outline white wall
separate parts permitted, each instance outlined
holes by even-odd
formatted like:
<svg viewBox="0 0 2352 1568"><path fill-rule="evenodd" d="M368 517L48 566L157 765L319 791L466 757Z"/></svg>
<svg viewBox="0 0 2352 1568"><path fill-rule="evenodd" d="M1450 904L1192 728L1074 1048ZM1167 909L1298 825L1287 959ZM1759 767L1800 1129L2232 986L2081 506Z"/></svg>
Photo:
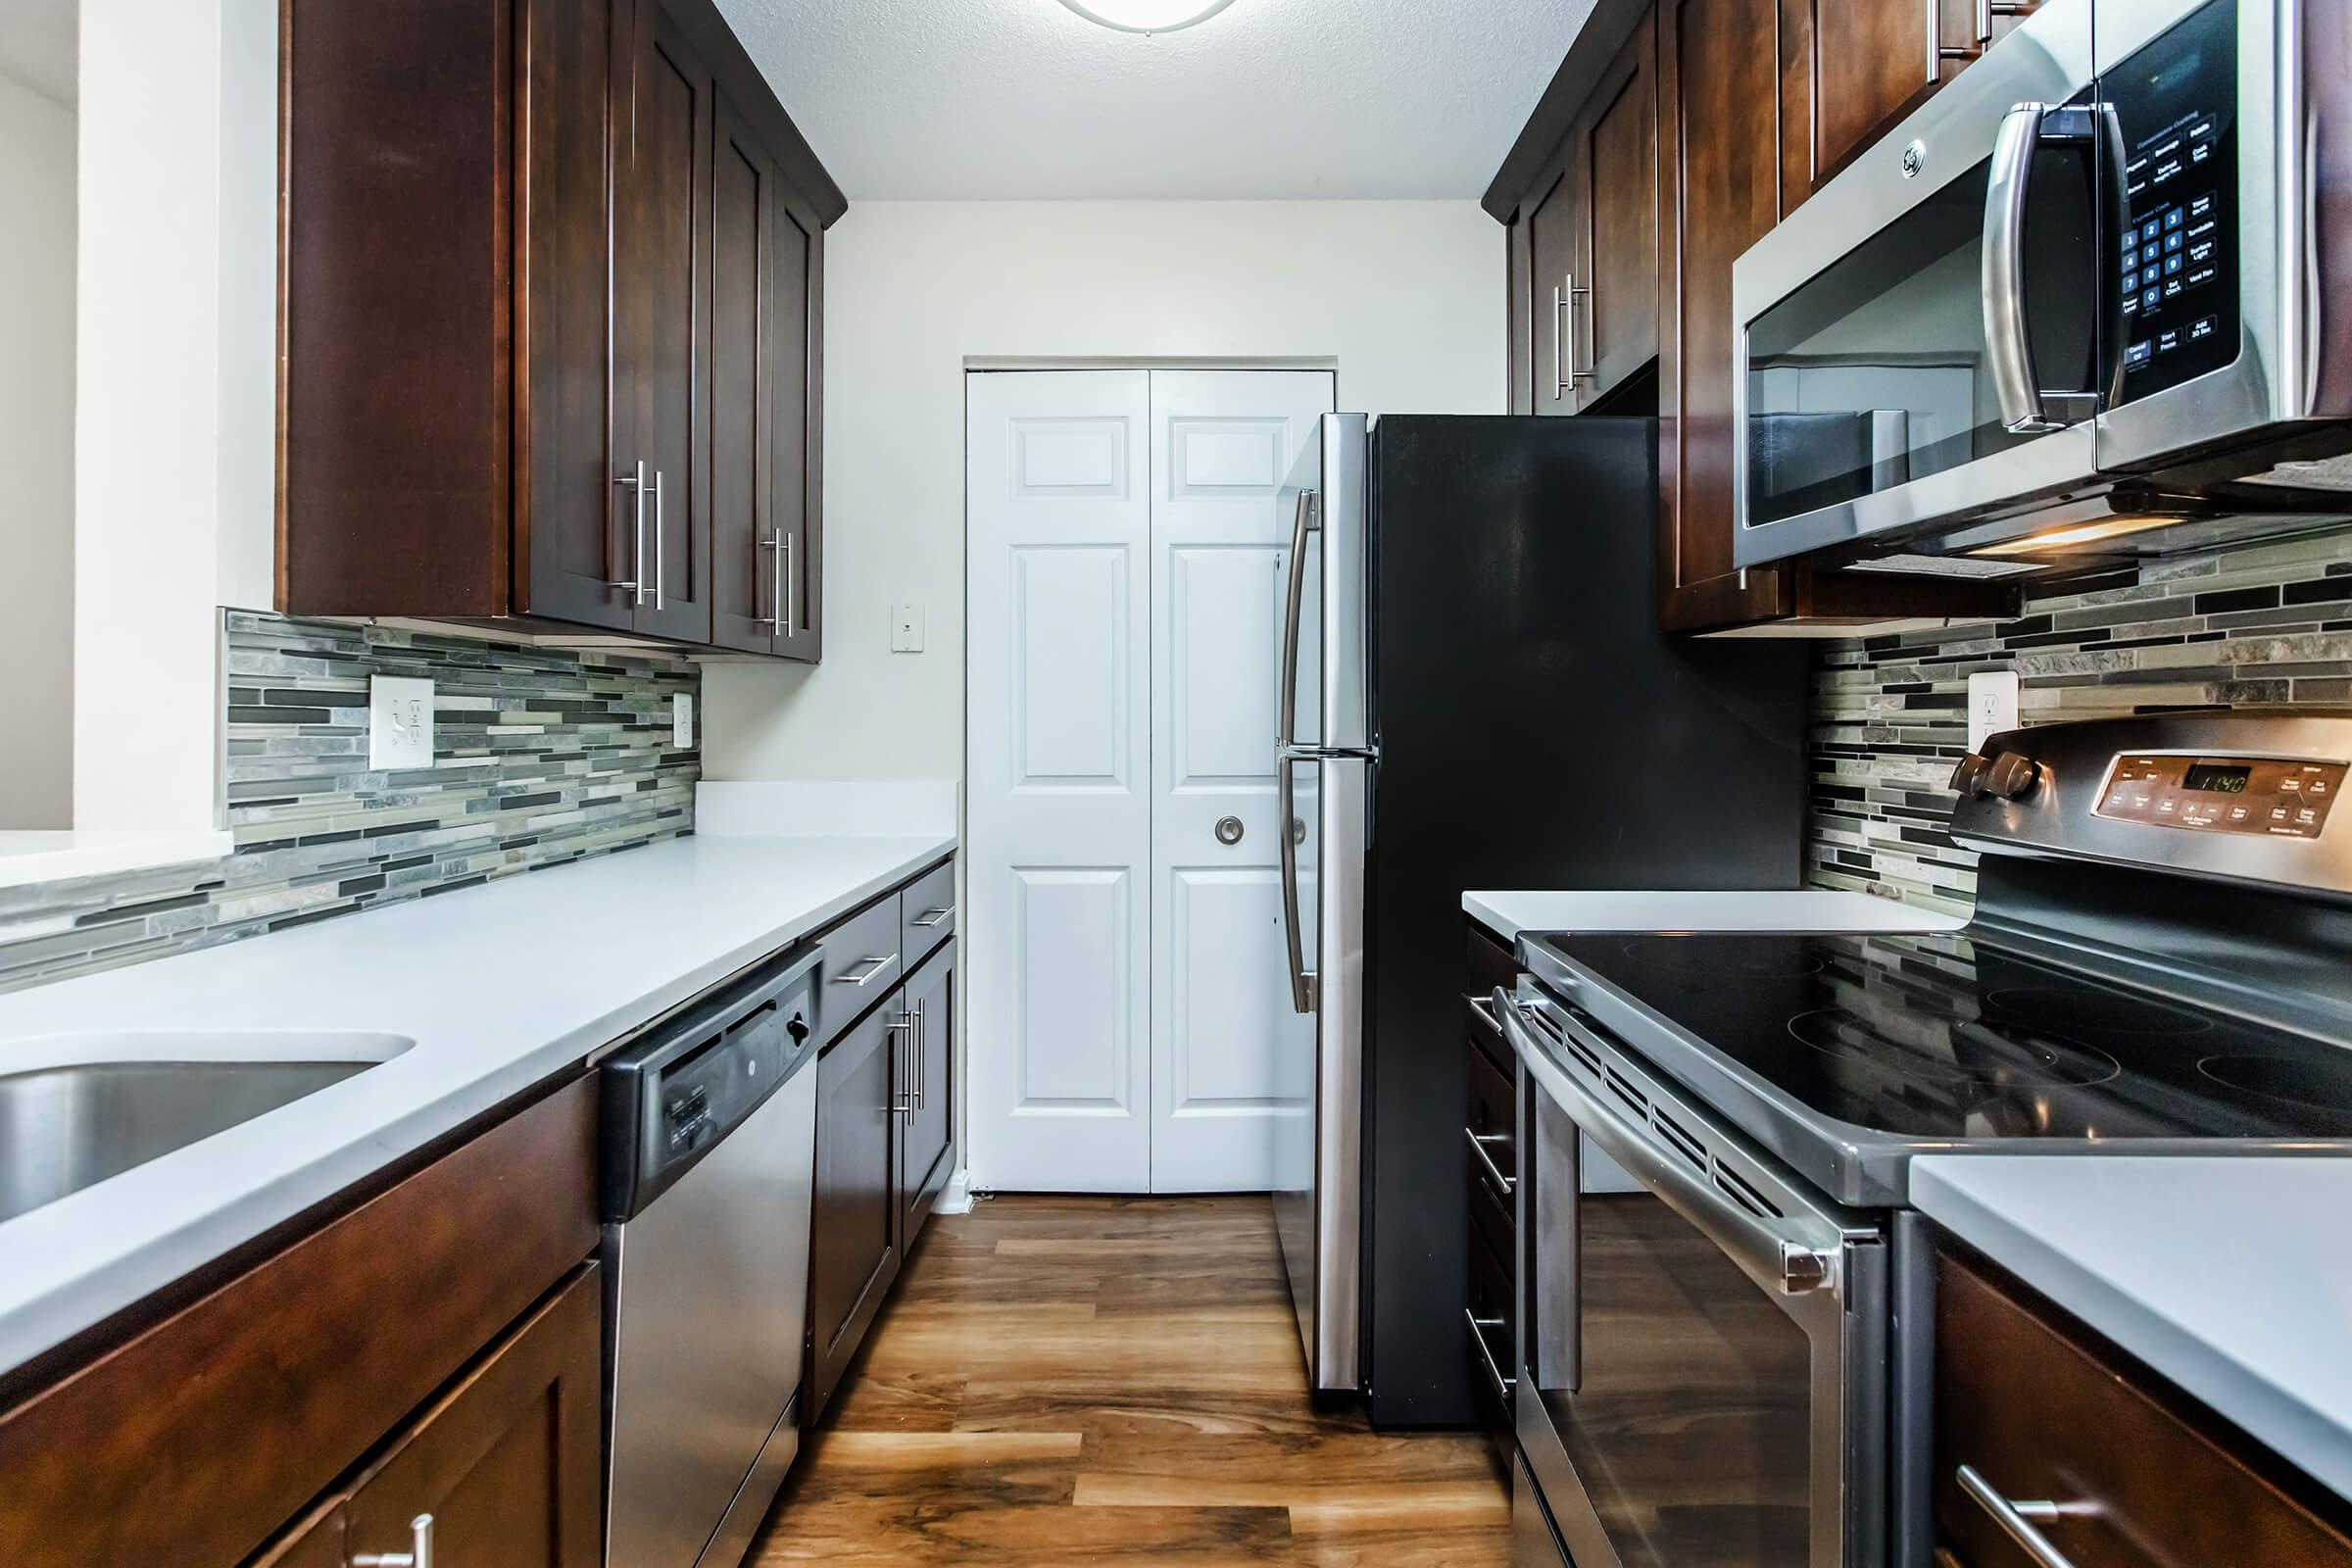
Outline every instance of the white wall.
<svg viewBox="0 0 2352 1568"><path fill-rule="evenodd" d="M74 397L75 118L73 111L0 74L0 207L7 228L0 240L0 474L8 475L9 498L0 508L0 560L7 563L10 610L0 617L0 667L8 670L12 696L10 760L0 768L0 829L64 828L71 823L73 787L74 426Z"/></svg>
<svg viewBox="0 0 2352 1568"><path fill-rule="evenodd" d="M220 814L219 607L270 602L273 327L275 29L270 0L113 0L84 6L81 19L75 573L74 825L77 829L188 830L214 827Z"/></svg>
<svg viewBox="0 0 2352 1568"><path fill-rule="evenodd" d="M706 668L706 776L714 779L958 777L962 771L963 687L964 374L967 358L1323 359L1338 365L1340 407L1374 412L1501 413L1505 408L1504 232L1471 201L1451 202L859 203L825 236L825 648L817 668L718 664ZM925 654L890 652L890 607L913 599L927 608Z"/></svg>

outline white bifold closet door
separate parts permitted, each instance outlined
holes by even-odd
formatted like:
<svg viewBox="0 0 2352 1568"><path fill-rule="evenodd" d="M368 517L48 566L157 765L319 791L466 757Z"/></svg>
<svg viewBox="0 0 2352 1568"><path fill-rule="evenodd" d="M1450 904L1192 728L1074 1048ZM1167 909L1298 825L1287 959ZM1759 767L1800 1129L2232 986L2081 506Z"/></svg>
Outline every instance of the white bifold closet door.
<svg viewBox="0 0 2352 1568"><path fill-rule="evenodd" d="M1329 372L1130 370L977 372L968 377L968 898L964 962L970 1005L968 1168L976 1189L1120 1192L1251 1191L1271 1185L1272 1119L1309 1114L1299 1085L1279 1076L1311 1038L1311 1022L1291 1012L1283 943L1273 758L1282 586L1291 541L1273 495L1334 398Z"/></svg>

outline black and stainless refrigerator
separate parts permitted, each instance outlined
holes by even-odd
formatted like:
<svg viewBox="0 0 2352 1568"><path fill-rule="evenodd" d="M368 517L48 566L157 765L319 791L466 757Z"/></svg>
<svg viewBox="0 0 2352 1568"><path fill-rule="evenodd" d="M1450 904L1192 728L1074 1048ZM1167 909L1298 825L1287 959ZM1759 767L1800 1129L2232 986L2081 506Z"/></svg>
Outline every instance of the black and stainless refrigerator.
<svg viewBox="0 0 2352 1568"><path fill-rule="evenodd" d="M1279 683L1278 783L1284 802L1284 921L1295 1009L1314 1016L1313 1054L1286 1074L1314 1113L1277 1122L1275 1216L1314 1389L1362 1392L1379 1425L1467 1425L1475 1418L1462 1297L1468 1233L1463 891L1470 889L1730 889L1796 886L1804 812L1808 656L1802 644L1774 638L1673 638L1658 631L1656 423L1645 418L1328 415L1279 496L1293 536Z"/></svg>

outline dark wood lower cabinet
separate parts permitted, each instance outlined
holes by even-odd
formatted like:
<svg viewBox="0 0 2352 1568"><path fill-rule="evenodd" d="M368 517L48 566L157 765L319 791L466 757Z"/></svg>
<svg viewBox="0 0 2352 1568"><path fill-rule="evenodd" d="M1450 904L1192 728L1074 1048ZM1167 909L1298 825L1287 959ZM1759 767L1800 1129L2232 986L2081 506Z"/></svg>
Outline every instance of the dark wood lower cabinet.
<svg viewBox="0 0 2352 1568"><path fill-rule="evenodd" d="M1492 1013L1492 992L1514 984L1517 969L1511 949L1483 924L1470 920L1464 980L1469 1094L1465 1108L1463 1157L1470 1167L1463 1335L1479 1417L1500 1463L1511 1464L1516 1450L1511 1381L1517 1374L1517 1071L1508 1044Z"/></svg>
<svg viewBox="0 0 2352 1568"><path fill-rule="evenodd" d="M957 1002L956 948L951 940L924 961L905 987L906 1006L913 1015L912 1032L906 1050L912 1065L911 1102L905 1130L900 1166L901 1232L908 1247L919 1232L950 1174L954 1116L952 1046Z"/></svg>
<svg viewBox="0 0 2352 1568"><path fill-rule="evenodd" d="M0 1414L0 1564L240 1564L298 1516L597 1248L593 1177L594 1085L584 1077L547 1095Z"/></svg>
<svg viewBox="0 0 2352 1568"><path fill-rule="evenodd" d="M951 938L914 959L911 971L825 1048L818 1063L817 1152L812 1208L808 1365L804 1384L804 1425L814 1426L835 1395L954 1168L954 1043L957 1021L956 945ZM904 884L895 894L854 915L839 928L844 955L872 952L874 930L887 930L888 940L943 927L945 917L920 928L908 923L926 914L953 916L953 860ZM844 986L860 965L847 957L827 987ZM922 952L908 941L900 950L911 956ZM829 1018L822 1027L830 1035L841 1027Z"/></svg>
<svg viewBox="0 0 2352 1568"><path fill-rule="evenodd" d="M2045 1500L2074 1505L2035 1526L2077 1568L2148 1568L2152 1564L2345 1568L2352 1563L2352 1512L2337 1499L2321 1503L2311 1483L2061 1311L1999 1273L1947 1246L1936 1259L1933 1508L1939 1562L1950 1568L2032 1568L2033 1561L1959 1478L1965 1465L2004 1498Z"/></svg>
<svg viewBox="0 0 2352 1568"><path fill-rule="evenodd" d="M817 1144L811 1219L810 1306L810 1362L805 1396L806 1419L812 1424L830 1399L901 1265L897 1164L904 1121L898 1108L900 1037L896 1000L887 999L827 1049L818 1063Z"/></svg>
<svg viewBox="0 0 2352 1568"><path fill-rule="evenodd" d="M430 1553L433 1561L515 1568L595 1568L602 1560L602 1347L600 1267L590 1262L481 1357L337 1497L261 1559L272 1568L339 1567L359 1554Z"/></svg>

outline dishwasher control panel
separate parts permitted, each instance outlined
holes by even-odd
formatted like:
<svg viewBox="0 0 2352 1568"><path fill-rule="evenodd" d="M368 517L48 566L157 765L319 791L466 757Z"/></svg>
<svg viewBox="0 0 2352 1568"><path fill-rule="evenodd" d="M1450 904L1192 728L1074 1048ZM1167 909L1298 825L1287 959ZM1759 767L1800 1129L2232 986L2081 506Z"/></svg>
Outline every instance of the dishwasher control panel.
<svg viewBox="0 0 2352 1568"><path fill-rule="evenodd" d="M640 1210L709 1151L751 1117L814 1052L813 998L818 953L812 948L771 961L609 1058L603 1065L601 1178L605 1221L618 1223Z"/></svg>

